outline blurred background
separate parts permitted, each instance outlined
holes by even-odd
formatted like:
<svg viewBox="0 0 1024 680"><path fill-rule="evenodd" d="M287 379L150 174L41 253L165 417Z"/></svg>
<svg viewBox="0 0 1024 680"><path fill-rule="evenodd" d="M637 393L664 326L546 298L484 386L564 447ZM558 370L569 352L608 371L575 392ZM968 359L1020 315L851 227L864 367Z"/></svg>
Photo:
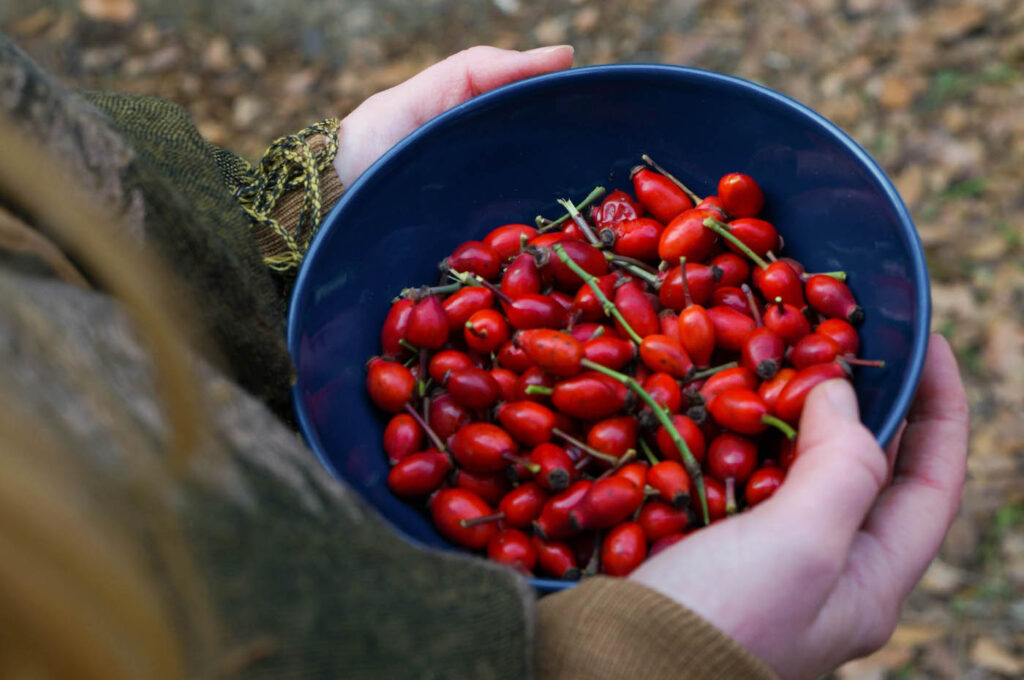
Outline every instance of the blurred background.
<svg viewBox="0 0 1024 680"><path fill-rule="evenodd" d="M1024 40L1024 4L1018 0L939 1L915 0L563 0L302 0L180 0L172 5L155 0L2 0L0 29L70 86L161 95L185 106L206 138L256 159L273 139L328 116L342 116L369 95L400 82L447 55L477 43L520 49L569 42L576 47L577 66L615 62L655 62L690 65L736 75L767 85L809 105L842 127L870 152L894 180L916 221L930 263L934 307L933 328L951 340L967 382L972 412L972 444L967 488L960 513L942 550L907 605L893 640L875 656L845 665L836 678L1024 678Z"/></svg>

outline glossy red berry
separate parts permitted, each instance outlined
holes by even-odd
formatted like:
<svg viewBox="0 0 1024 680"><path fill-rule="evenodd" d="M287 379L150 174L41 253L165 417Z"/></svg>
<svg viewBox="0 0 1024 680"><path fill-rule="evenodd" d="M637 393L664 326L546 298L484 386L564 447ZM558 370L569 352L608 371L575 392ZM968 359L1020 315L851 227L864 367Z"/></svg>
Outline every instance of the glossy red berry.
<svg viewBox="0 0 1024 680"><path fill-rule="evenodd" d="M511 402L516 400L516 394L518 379L518 375L506 369L499 367L494 367L489 372L498 384L499 388L499 401L506 402Z"/></svg>
<svg viewBox="0 0 1024 680"><path fill-rule="evenodd" d="M520 375L534 365L527 355L513 341L509 340L502 344L497 353L496 358L498 364L502 367Z"/></svg>
<svg viewBox="0 0 1024 680"><path fill-rule="evenodd" d="M772 224L764 220L751 217L746 217L732 220L728 224L730 233L742 242L756 254L763 257L770 251L778 250L779 244L778 233ZM732 241L727 240L725 245L738 254L743 253Z"/></svg>
<svg viewBox="0 0 1024 680"><path fill-rule="evenodd" d="M683 532L689 524L689 517L686 511L660 501L654 500L648 502L641 508L636 520L642 528L649 542L655 542L669 535Z"/></svg>
<svg viewBox="0 0 1024 680"><path fill-rule="evenodd" d="M557 383L551 395L551 399L558 410L572 418L599 419L613 415L627 404L628 392L625 386L608 377L594 371L586 371L575 377Z"/></svg>
<svg viewBox="0 0 1024 680"><path fill-rule="evenodd" d="M497 417L502 426L516 441L525 446L534 447L550 440L556 421L554 413L547 407L537 402L524 400L507 403L498 407L497 412Z"/></svg>
<svg viewBox="0 0 1024 680"><path fill-rule="evenodd" d="M810 277L805 284L805 293L810 306L826 317L843 319L854 325L858 325L863 322L864 316L862 308L858 306L850 290L846 284L831 276L819 274Z"/></svg>
<svg viewBox="0 0 1024 680"><path fill-rule="evenodd" d="M591 427L587 435L587 443L591 448L618 459L631 449L636 449L637 439L637 420L631 416L622 416L600 420Z"/></svg>
<svg viewBox="0 0 1024 680"><path fill-rule="evenodd" d="M538 518L544 505L549 497L548 492L535 481L528 481L509 491L501 500L498 506L499 511L503 514L505 522L512 527L523 529L529 528L533 521Z"/></svg>
<svg viewBox="0 0 1024 680"><path fill-rule="evenodd" d="M371 399L377 407L387 412L396 413L402 410L412 397L416 381L410 370L401 364L374 358L369 364L366 382L367 389Z"/></svg>
<svg viewBox="0 0 1024 680"><path fill-rule="evenodd" d="M751 439L731 433L723 433L713 439L708 448L707 462L711 474L717 479L721 481L732 479L739 483L744 483L750 476L758 464L758 444Z"/></svg>
<svg viewBox="0 0 1024 680"><path fill-rule="evenodd" d="M515 341L523 350L533 363L552 375L560 377L570 377L579 373L581 369L580 363L584 356L583 345L569 334L549 329L532 329L518 332L515 337Z"/></svg>
<svg viewBox="0 0 1024 680"><path fill-rule="evenodd" d="M763 380L771 379L781 367L784 359L785 349L785 344L781 336L769 328L765 327L757 327L749 334L742 347L741 354L742 365Z"/></svg>
<svg viewBox="0 0 1024 680"><path fill-rule="evenodd" d="M444 378L449 371L466 368L475 368L476 366L473 361L466 353L455 350L443 350L436 353L430 360L428 366L428 374L437 384L443 384Z"/></svg>
<svg viewBox="0 0 1024 680"><path fill-rule="evenodd" d="M480 241L467 241L458 247L445 261L447 268L456 272L467 272L472 273L486 280L494 280L500 272L502 259L492 247Z"/></svg>
<svg viewBox="0 0 1024 680"><path fill-rule="evenodd" d="M494 297L493 292L486 288L477 286L470 286L462 288L449 296L442 303L448 320L451 333L461 333L464 325L475 312L493 307Z"/></svg>
<svg viewBox="0 0 1024 680"><path fill-rule="evenodd" d="M449 335L450 327L446 313L442 304L436 296L428 296L419 301L411 310L408 324L404 338L414 346L431 349L439 349L446 343Z"/></svg>
<svg viewBox="0 0 1024 680"><path fill-rule="evenodd" d="M478 473L470 472L464 469L458 469L454 475L454 485L459 488L465 489L478 495L486 502L492 506L498 504L501 500L511 489L511 481L507 472L485 473Z"/></svg>
<svg viewBox="0 0 1024 680"><path fill-rule="evenodd" d="M425 438L425 433L417 421L407 413L398 413L390 419L383 433L383 446L388 458L389 463L393 465L404 458L412 454L422 450Z"/></svg>
<svg viewBox="0 0 1024 680"><path fill-rule="evenodd" d="M528 242L537 236L537 230L529 225L512 223L500 226L491 231L482 241L493 249L499 258L503 262L519 253L523 244Z"/></svg>
<svg viewBox="0 0 1024 680"><path fill-rule="evenodd" d="M641 167L633 170L631 177L637 199L652 216L663 224L667 223L680 213L691 208L693 204L685 192L677 186L667 177L650 169Z"/></svg>
<svg viewBox="0 0 1024 680"><path fill-rule="evenodd" d="M442 536L455 543L476 550L485 548L491 537L499 531L497 524L493 522L485 522L468 526L463 525L463 521L476 519L492 514L492 508L477 495L463 489L449 488L442 489L432 496L429 505L434 522Z"/></svg>
<svg viewBox="0 0 1024 680"><path fill-rule="evenodd" d="M498 472L509 465L509 458L515 454L518 448L514 441L501 427L488 423L470 423L460 428L452 437L449 444L452 454L460 465L472 472Z"/></svg>
<svg viewBox="0 0 1024 680"><path fill-rule="evenodd" d="M580 578L580 572L572 549L564 543L551 541L545 541L534 535L531 540L537 554L537 568L544 573L562 579L571 580Z"/></svg>
<svg viewBox="0 0 1024 680"><path fill-rule="evenodd" d="M570 519L570 511L577 505L593 484L590 480L579 480L570 485L567 489L551 497L545 504L538 519L533 523L534 533L545 540L564 540L570 538L578 533L578 529L574 527Z"/></svg>
<svg viewBox="0 0 1024 680"><path fill-rule="evenodd" d="M679 379L687 379L694 370L693 362L681 344L668 336L656 333L644 336L639 348L639 355L644 364L653 372L665 372Z"/></svg>
<svg viewBox="0 0 1024 680"><path fill-rule="evenodd" d="M591 220L598 229L615 227L619 222L636 219L642 216L644 208L626 192L619 190L615 190L606 196L602 202L594 208L591 214Z"/></svg>
<svg viewBox="0 0 1024 680"><path fill-rule="evenodd" d="M738 287L749 279L751 274L751 266L745 258L733 252L726 252L715 256L710 260L708 264L718 268L722 273L717 285Z"/></svg>
<svg viewBox="0 0 1024 680"><path fill-rule="evenodd" d="M658 258L658 247L661 235L664 229L663 225L656 220L649 218L638 218L618 223L613 229L615 236L615 241L612 249L614 253L639 260L650 262L656 262Z"/></svg>
<svg viewBox="0 0 1024 680"><path fill-rule="evenodd" d="M790 356L790 360L794 367L799 370L815 364L822 364L834 361L840 354L842 349L839 343L830 336L815 332L804 336L793 346Z"/></svg>
<svg viewBox="0 0 1024 680"><path fill-rule="evenodd" d="M529 536L518 529L512 528L503 530L491 537L487 546L487 553L490 560L511 567L528 574L532 571L536 563L537 555Z"/></svg>
<svg viewBox="0 0 1024 680"><path fill-rule="evenodd" d="M694 459L699 463L705 459L706 444L704 434L698 425L690 418L680 414L675 414L670 417L672 422ZM665 459L679 462L683 460L678 448L668 431L663 426L659 426L655 436L658 449Z"/></svg>
<svg viewBox="0 0 1024 680"><path fill-rule="evenodd" d="M681 257L685 257L687 261L703 262L709 255L719 239L716 233L704 225L704 220L710 217L719 218L717 211L705 209L692 209L677 215L667 223L659 241L658 254L661 259L671 264L678 263Z"/></svg>
<svg viewBox="0 0 1024 680"><path fill-rule="evenodd" d="M635 522L623 522L610 530L605 537L601 547L601 566L602 572L611 576L626 576L634 570L646 557L646 536L641 526Z"/></svg>
<svg viewBox="0 0 1024 680"><path fill-rule="evenodd" d="M793 306L778 300L766 307L763 317L764 325L777 333L787 345L792 345L811 332L811 328L807 319L799 308Z"/></svg>
<svg viewBox="0 0 1024 680"><path fill-rule="evenodd" d="M777 260L764 269L757 269L754 276L754 283L766 299L770 301L780 297L784 303L802 309L805 305L803 290L803 283L798 274L788 263L782 260Z"/></svg>
<svg viewBox="0 0 1024 680"><path fill-rule="evenodd" d="M807 396L812 389L820 383L830 379L841 378L849 378L846 369L837 362L833 362L825 364L816 364L798 371L796 375L792 377L778 396L775 408L775 414L783 420L791 424L796 424L799 420Z"/></svg>
<svg viewBox="0 0 1024 680"><path fill-rule="evenodd" d="M614 370L619 370L626 366L635 356L635 345L627 340L610 336L605 334L587 341L583 345L583 351L585 358L593 362Z"/></svg>
<svg viewBox="0 0 1024 680"><path fill-rule="evenodd" d="M532 254L524 252L515 257L506 269L501 281L500 289L503 294L513 299L528 295L540 294L542 287L541 275Z"/></svg>
<svg viewBox="0 0 1024 680"><path fill-rule="evenodd" d="M566 488L576 476L576 468L572 460L564 449L552 443L542 443L533 449L529 457L529 462L537 466L538 470L534 474L534 478L543 488L556 493Z"/></svg>
<svg viewBox="0 0 1024 680"><path fill-rule="evenodd" d="M733 216L740 217L754 217L762 210L764 202L763 192L757 183L748 175L741 173L729 173L720 179L718 185L718 196L724 209Z"/></svg>
<svg viewBox="0 0 1024 680"><path fill-rule="evenodd" d="M790 367L786 367L778 371L774 377L761 383L757 390L759 395L765 403L770 412L775 412L776 404L779 396L792 377L796 375L797 371Z"/></svg>
<svg viewBox="0 0 1024 680"><path fill-rule="evenodd" d="M387 357L394 358L400 358L408 354L407 350L398 342L405 338L411 312L415 304L411 299L402 298L393 303L381 329L381 340L382 354Z"/></svg>
<svg viewBox="0 0 1024 680"><path fill-rule="evenodd" d="M431 398L428 410L428 425L444 442L463 426L471 422L472 417L469 411L458 403L450 393L442 393Z"/></svg>
<svg viewBox="0 0 1024 680"><path fill-rule="evenodd" d="M664 502L678 508L684 508L690 504L691 494L691 480L681 463L676 460L664 460L652 466L647 472L646 483L658 491L658 497Z"/></svg>
<svg viewBox="0 0 1024 680"><path fill-rule="evenodd" d="M718 285L720 270L704 264L688 261L685 266L686 278L686 283L690 293L690 300L692 304L704 305L710 300L714 289ZM676 266L669 269L661 279L661 285L658 292L661 304L665 307L676 310L681 310L688 306L683 285L682 267Z"/></svg>
<svg viewBox="0 0 1024 680"><path fill-rule="evenodd" d="M660 404L670 413L678 413L682 406L682 393L678 383L670 374L662 372L652 373L641 385L656 402Z"/></svg>
<svg viewBox="0 0 1024 680"><path fill-rule="evenodd" d="M815 332L830 337L840 345L840 354L844 356L856 356L859 350L859 337L855 328L847 321L843 319L832 318L824 321L815 328Z"/></svg>
<svg viewBox="0 0 1024 680"><path fill-rule="evenodd" d="M608 528L626 519L639 509L644 500L643 490L625 478L614 475L596 481L582 499L570 512L570 519L577 528L588 530Z"/></svg>
<svg viewBox="0 0 1024 680"><path fill-rule="evenodd" d="M615 306L636 334L642 338L649 335L658 333L660 327L656 309L636 281L627 281L616 288L613 301ZM625 334L625 330L616 319L616 326L621 333Z"/></svg>
<svg viewBox="0 0 1024 680"><path fill-rule="evenodd" d="M567 239L559 242L561 248L568 257L583 270L594 276L602 276L608 273L608 262L601 251L588 243L573 239ZM560 259L553 249L549 254L548 261L543 270L552 277L554 285L561 290L574 293L585 282Z"/></svg>
<svg viewBox="0 0 1024 680"><path fill-rule="evenodd" d="M724 350L732 352L740 352L748 335L757 327L755 321L749 316L729 307L719 305L711 307L707 310L715 330L715 335L717 346Z"/></svg>
<svg viewBox="0 0 1024 680"><path fill-rule="evenodd" d="M489 372L474 366L462 368L457 368L448 372L445 377L443 385L459 404L469 409L478 410L486 409L496 402L500 393L499 385Z"/></svg>
<svg viewBox="0 0 1024 680"><path fill-rule="evenodd" d="M568 323L569 315L565 308L556 300L549 295L531 294L525 294L509 303L502 302L502 307L511 326L518 330L541 328L561 329Z"/></svg>
<svg viewBox="0 0 1024 680"><path fill-rule="evenodd" d="M774 494L784 481L785 473L781 468L773 467L762 467L753 473L747 483L744 492L744 496L748 507L756 506Z"/></svg>
<svg viewBox="0 0 1024 680"><path fill-rule="evenodd" d="M590 322L600 322L605 320L606 316L601 302L589 284L583 284L578 288L573 301L572 312L579 312L581 321ZM619 277L617 274L612 273L597 278L595 282L601 292L610 300L614 295L615 284Z"/></svg>
<svg viewBox="0 0 1024 680"><path fill-rule="evenodd" d="M388 476L388 488L397 495L407 497L424 496L438 490L451 468L450 458L436 449L430 449L405 457L392 467Z"/></svg>

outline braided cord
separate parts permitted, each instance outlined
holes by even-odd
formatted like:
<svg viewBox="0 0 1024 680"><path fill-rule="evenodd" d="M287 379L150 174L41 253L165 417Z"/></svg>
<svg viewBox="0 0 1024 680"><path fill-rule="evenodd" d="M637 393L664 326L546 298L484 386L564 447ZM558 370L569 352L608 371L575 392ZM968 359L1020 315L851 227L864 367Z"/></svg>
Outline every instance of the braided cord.
<svg viewBox="0 0 1024 680"><path fill-rule="evenodd" d="M258 163L245 173L244 180L234 193L236 198L255 225L263 225L279 242L272 250L274 254L264 256L264 262L269 268L282 274L297 270L322 220L322 198L319 174L329 168L338 150L337 136L339 119L331 118L312 125L295 134L282 137L271 145ZM293 233L270 215L281 197L296 189L302 189L302 203L297 225ZM325 137L324 149L314 152L308 141L315 136Z"/></svg>

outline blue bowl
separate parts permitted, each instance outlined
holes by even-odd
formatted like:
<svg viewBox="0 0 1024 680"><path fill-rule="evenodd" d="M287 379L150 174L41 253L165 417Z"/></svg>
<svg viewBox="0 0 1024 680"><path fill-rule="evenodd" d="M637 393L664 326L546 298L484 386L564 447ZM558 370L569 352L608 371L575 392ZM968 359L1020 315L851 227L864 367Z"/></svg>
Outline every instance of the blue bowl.
<svg viewBox="0 0 1024 680"><path fill-rule="evenodd" d="M906 412L919 381L929 331L930 297L925 259L912 220L889 179L868 154L837 127L803 105L766 88L729 76L665 65L614 65L575 69L509 85L454 108L415 131L367 170L348 190L328 216L310 248L295 285L288 322L288 342L298 370L293 400L302 433L325 466L355 489L404 536L418 545L448 548L425 514L392 495L385 484L388 470L380 442L385 418L373 408L365 393L364 361L379 351L379 331L393 297L403 288L437 281L437 263L463 241L481 238L496 225L532 221L534 214L560 215L556 197L582 198L596 185L630 190L629 171L643 152L651 155L700 195L715 193L719 176L737 170L755 177L767 195L765 215L786 239L786 252L814 271L844 269L867 318L861 329L862 356L886 360L886 369L859 369L854 380L864 421L883 446L892 438ZM533 579L540 591L566 587L562 581Z"/></svg>

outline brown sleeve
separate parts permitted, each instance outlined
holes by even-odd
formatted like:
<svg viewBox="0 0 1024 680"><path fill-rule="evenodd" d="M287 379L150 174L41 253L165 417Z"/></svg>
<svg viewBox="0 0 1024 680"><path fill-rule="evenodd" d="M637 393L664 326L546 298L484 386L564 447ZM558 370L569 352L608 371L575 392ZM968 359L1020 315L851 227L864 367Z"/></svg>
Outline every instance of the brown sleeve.
<svg viewBox="0 0 1024 680"><path fill-rule="evenodd" d="M777 676L760 660L700 616L654 590L624 579L594 577L574 588L542 598L536 606L537 630L536 659L537 677L543 680L558 678L587 678L593 680L629 678L687 680L721 680L742 678L777 680Z"/></svg>

